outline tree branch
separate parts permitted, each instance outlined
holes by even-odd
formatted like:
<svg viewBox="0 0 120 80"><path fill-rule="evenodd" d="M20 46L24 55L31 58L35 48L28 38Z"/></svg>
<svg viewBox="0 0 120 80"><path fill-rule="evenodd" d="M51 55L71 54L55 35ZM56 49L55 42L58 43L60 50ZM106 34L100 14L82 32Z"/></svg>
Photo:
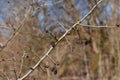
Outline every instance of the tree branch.
<svg viewBox="0 0 120 80"><path fill-rule="evenodd" d="M75 27L84 21L94 10L103 0L99 0L101 1L98 1L96 5L94 6L93 7L82 19L78 21L70 28L59 38L57 42L55 42L55 46L66 36L68 32L69 32ZM43 62L44 59L48 57L48 56L52 51L55 47L51 46L49 49L41 59L32 67L33 68L29 70L25 75L18 79L18 80L22 80L29 76L37 67L39 65Z"/></svg>

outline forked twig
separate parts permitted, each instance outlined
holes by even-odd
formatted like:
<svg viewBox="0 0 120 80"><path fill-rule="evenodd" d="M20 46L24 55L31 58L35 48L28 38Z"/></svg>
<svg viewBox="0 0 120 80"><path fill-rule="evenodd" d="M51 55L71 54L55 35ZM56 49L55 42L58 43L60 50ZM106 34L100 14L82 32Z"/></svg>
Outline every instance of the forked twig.
<svg viewBox="0 0 120 80"><path fill-rule="evenodd" d="M56 64L56 63L53 59L53 58L48 55L47 54L48 58L52 61L52 63Z"/></svg>
<svg viewBox="0 0 120 80"><path fill-rule="evenodd" d="M59 22L58 23L66 32L67 30L64 26L64 25Z"/></svg>
<svg viewBox="0 0 120 80"><path fill-rule="evenodd" d="M29 76L38 66L39 65L40 65L43 60L48 57L48 56L59 42L66 36L68 32L69 32L75 27L84 21L94 10L103 0L99 0L101 1L98 1L96 5L94 6L93 7L82 19L78 21L70 28L59 38L57 42L55 42L55 46L51 46L49 49L41 59L32 67L33 68L29 70L25 75L18 79L18 80L22 80Z"/></svg>

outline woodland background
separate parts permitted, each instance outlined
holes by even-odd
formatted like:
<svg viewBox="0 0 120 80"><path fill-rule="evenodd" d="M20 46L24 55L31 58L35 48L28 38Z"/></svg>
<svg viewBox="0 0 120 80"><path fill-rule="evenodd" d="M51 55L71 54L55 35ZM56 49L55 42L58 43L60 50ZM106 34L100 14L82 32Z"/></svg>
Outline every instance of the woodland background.
<svg viewBox="0 0 120 80"><path fill-rule="evenodd" d="M51 45L51 43L55 41L54 37L58 38L64 34L65 30L61 25L68 29L75 23L83 17L83 16L89 12L89 10L100 0L0 0L0 48L1 46L0 55L0 80L16 80L19 76L23 76L32 66L36 64L39 59L45 54ZM24 80L120 80L120 27L119 29L120 21L120 0L103 0L103 2L99 4L92 14L88 16L86 20L81 24L77 26L77 29L73 29L55 48L49 56L49 57L44 60L41 65L40 65ZM24 19L23 27L20 30L16 31L21 24ZM60 65L55 65L55 63L58 64Z"/></svg>

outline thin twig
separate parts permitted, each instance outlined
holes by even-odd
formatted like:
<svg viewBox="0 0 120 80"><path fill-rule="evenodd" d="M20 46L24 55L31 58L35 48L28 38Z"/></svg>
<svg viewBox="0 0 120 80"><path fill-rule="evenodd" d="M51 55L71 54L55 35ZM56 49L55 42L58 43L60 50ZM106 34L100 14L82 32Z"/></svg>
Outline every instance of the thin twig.
<svg viewBox="0 0 120 80"><path fill-rule="evenodd" d="M39 66L42 71L45 72L47 72L41 67L43 66Z"/></svg>
<svg viewBox="0 0 120 80"><path fill-rule="evenodd" d="M99 26L91 25L79 24L80 25L85 27L89 27L98 28L113 28L118 26L106 26L108 25L103 26Z"/></svg>
<svg viewBox="0 0 120 80"><path fill-rule="evenodd" d="M32 48L30 49L33 54L40 59L39 55L35 53L35 52Z"/></svg>
<svg viewBox="0 0 120 80"><path fill-rule="evenodd" d="M89 69L87 60L87 56L85 52L84 54L84 58L85 64L85 69L87 73L87 80L90 80Z"/></svg>
<svg viewBox="0 0 120 80"><path fill-rule="evenodd" d="M14 61L13 63L13 67L14 67L13 71L15 75L15 80L17 80L17 70L16 72Z"/></svg>
<svg viewBox="0 0 120 80"><path fill-rule="evenodd" d="M83 22L94 10L103 0L98 1L100 2L96 2L98 3L94 6L93 7L82 19L78 21L69 29L59 38L57 42L55 42L55 46L66 36L68 32L69 32L75 27L79 24ZM22 80L29 76L37 67L37 66L41 64L46 57L50 54L55 47L51 46L49 49L41 59L32 67L33 68L29 70L25 75L18 79L18 80Z"/></svg>
<svg viewBox="0 0 120 80"><path fill-rule="evenodd" d="M55 5L59 4L63 2L63 0L61 1L57 1L53 3ZM52 5L50 4L46 2L47 3L45 3L42 5L40 6L47 6Z"/></svg>
<svg viewBox="0 0 120 80"><path fill-rule="evenodd" d="M73 50L71 45L68 39L65 37L65 39L72 53Z"/></svg>
<svg viewBox="0 0 120 80"><path fill-rule="evenodd" d="M71 76L67 77L63 77L59 80L82 80L84 79L79 79L82 77L76 76Z"/></svg>
<svg viewBox="0 0 120 80"><path fill-rule="evenodd" d="M55 65L56 63L53 59L53 58L48 55L47 56Z"/></svg>
<svg viewBox="0 0 120 80"><path fill-rule="evenodd" d="M19 77L21 77L21 75L23 67L24 58L26 54L24 51L22 58L21 59L21 63L20 68Z"/></svg>
<svg viewBox="0 0 120 80"><path fill-rule="evenodd" d="M64 26L64 25L59 22L58 23L66 32L67 30Z"/></svg>
<svg viewBox="0 0 120 80"><path fill-rule="evenodd" d="M5 76L7 80L11 80L10 79L6 73L7 72L2 72L4 76Z"/></svg>
<svg viewBox="0 0 120 80"><path fill-rule="evenodd" d="M56 41L58 40L56 36L56 35L49 31L47 31L52 38Z"/></svg>

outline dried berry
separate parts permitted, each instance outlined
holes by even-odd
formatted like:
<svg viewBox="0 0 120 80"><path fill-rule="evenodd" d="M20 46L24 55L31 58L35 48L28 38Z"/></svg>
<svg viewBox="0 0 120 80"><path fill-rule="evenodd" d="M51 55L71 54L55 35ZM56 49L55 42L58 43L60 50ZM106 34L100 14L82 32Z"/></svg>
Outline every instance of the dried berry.
<svg viewBox="0 0 120 80"><path fill-rule="evenodd" d="M56 76L57 73L57 69L55 65L51 70Z"/></svg>
<svg viewBox="0 0 120 80"><path fill-rule="evenodd" d="M54 72L55 76L57 74L57 70L55 70Z"/></svg>
<svg viewBox="0 0 120 80"><path fill-rule="evenodd" d="M67 35L70 35L72 33L68 32Z"/></svg>

